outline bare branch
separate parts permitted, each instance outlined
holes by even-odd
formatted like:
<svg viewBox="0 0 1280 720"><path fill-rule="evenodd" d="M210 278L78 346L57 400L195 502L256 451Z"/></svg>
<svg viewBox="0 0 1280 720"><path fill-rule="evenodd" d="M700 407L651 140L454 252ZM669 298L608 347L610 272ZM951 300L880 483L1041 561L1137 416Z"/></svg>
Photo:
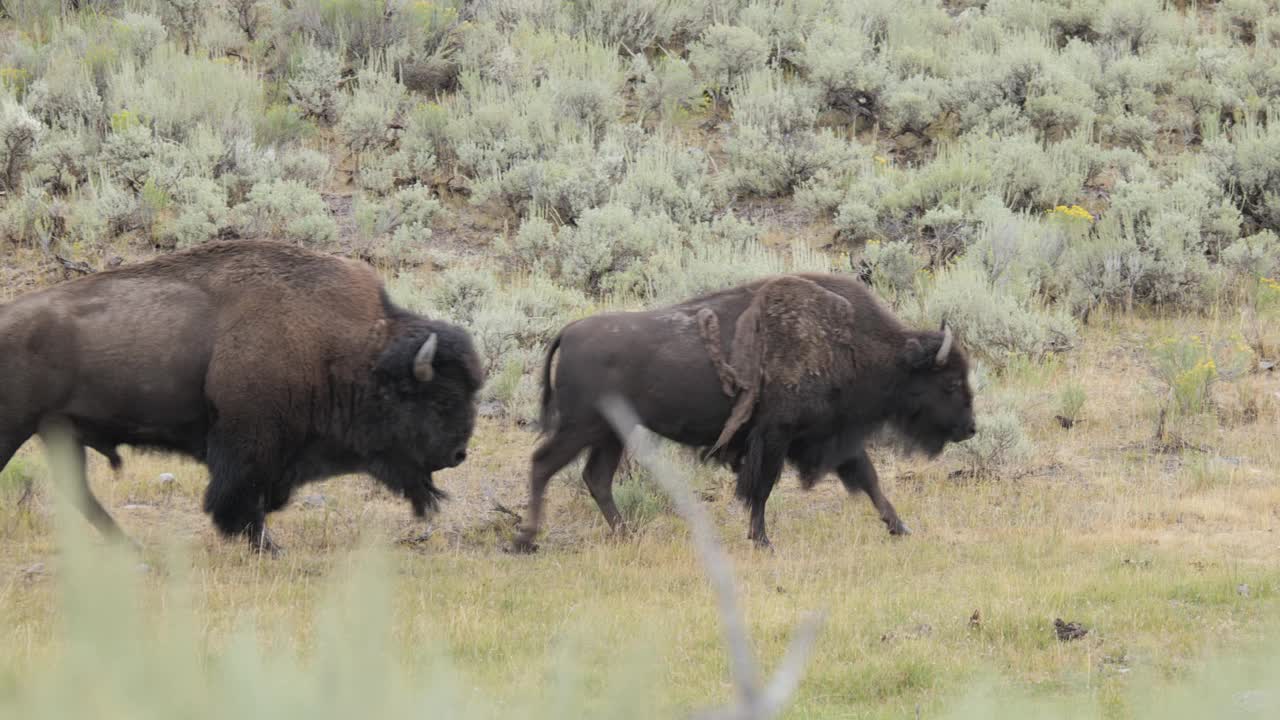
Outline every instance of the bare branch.
<svg viewBox="0 0 1280 720"><path fill-rule="evenodd" d="M778 716L799 685L807 661L824 620L822 612L808 617L800 627L767 687L761 688L759 671L752 653L744 617L739 607L730 560L717 540L713 524L700 503L696 501L688 486L657 452L650 434L625 399L610 395L599 400L599 409L639 463L646 468L672 500L677 512L690 524L695 545L716 594L724 633L729 650L731 671L738 698L731 707L717 709L697 715L708 720L762 720Z"/></svg>
<svg viewBox="0 0 1280 720"><path fill-rule="evenodd" d="M639 462L646 467L671 498L678 512L691 526L696 549L704 564L716 595L730 653L731 668L735 683L744 705L754 706L759 685L759 674L751 651L743 617L738 605L730 560L716 540L712 523L685 485L675 480L675 475L659 456L650 437L631 407L618 396L609 396L600 401L600 410Z"/></svg>

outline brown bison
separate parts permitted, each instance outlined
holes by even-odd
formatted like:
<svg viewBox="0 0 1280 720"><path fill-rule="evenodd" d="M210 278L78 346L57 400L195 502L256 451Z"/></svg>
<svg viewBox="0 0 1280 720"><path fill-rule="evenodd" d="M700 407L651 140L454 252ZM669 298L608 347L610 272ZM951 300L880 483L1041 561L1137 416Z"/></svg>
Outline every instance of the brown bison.
<svg viewBox="0 0 1280 720"><path fill-rule="evenodd" d="M653 311L605 313L571 323L550 343L543 371L542 428L547 435L532 456L529 517L512 544L515 550L531 551L542 520L545 489L550 478L585 449L589 449L583 480L612 529L623 524L612 496L612 482L624 445L597 410L597 399L614 394L632 405L643 424L656 433L681 444L698 448L735 469L737 497L751 509L749 538L767 548L764 508L787 460L799 471L802 485L808 489L834 469L848 491L865 491L892 535L909 533L883 492L864 445L880 429L893 431L911 447L936 457L948 442L963 442L976 433L966 355L944 323L941 331L916 331L903 326L863 283L846 275L798 274L771 277ZM553 385L552 360L559 354Z"/></svg>
<svg viewBox="0 0 1280 720"><path fill-rule="evenodd" d="M265 527L265 515L284 506L296 486L340 474L365 471L409 501L416 516L435 506L446 495L433 484L432 472L462 463L475 421L475 394L485 378L469 335L458 327L417 315L394 305L374 271L367 265L275 242L237 241L218 243L66 282L0 306L0 469L29 437L58 425L71 429L83 461L84 446L95 449L119 468L119 444L180 453L206 464L210 475L203 506L223 535L246 534L257 549L277 551ZM81 471L81 511L103 534L124 536L90 491Z"/></svg>

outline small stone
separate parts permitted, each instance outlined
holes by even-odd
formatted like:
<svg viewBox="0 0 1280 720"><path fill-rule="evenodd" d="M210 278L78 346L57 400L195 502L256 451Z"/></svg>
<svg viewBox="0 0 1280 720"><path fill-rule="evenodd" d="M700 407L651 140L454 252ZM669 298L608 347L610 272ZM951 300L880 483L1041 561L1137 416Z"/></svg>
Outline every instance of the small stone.
<svg viewBox="0 0 1280 720"><path fill-rule="evenodd" d="M1246 598L1250 597L1251 591L1249 584L1239 584L1236 589L1237 594L1241 596Z"/></svg>
<svg viewBox="0 0 1280 720"><path fill-rule="evenodd" d="M44 575L46 567L44 563L38 562L29 566L22 571L25 576L30 578Z"/></svg>
<svg viewBox="0 0 1280 720"><path fill-rule="evenodd" d="M160 485L164 486L173 485L176 481L175 476L171 473L162 473L158 476L157 481Z"/></svg>
<svg viewBox="0 0 1280 720"><path fill-rule="evenodd" d="M312 494L304 497L302 501L302 505L307 508L322 509L326 507L327 501L323 495L319 494Z"/></svg>

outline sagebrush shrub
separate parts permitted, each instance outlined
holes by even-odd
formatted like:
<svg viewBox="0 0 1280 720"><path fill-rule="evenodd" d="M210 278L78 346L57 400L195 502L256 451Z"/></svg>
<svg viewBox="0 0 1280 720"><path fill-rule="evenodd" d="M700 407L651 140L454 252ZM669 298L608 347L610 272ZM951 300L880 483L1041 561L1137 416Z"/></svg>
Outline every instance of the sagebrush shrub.
<svg viewBox="0 0 1280 720"><path fill-rule="evenodd" d="M30 166L37 146L44 133L44 126L34 118L20 105L8 96L0 98L0 188L8 192L15 192L21 187L22 177Z"/></svg>
<svg viewBox="0 0 1280 720"><path fill-rule="evenodd" d="M482 277L470 277L468 287L481 292L468 298L470 318L467 325L475 340L478 352L489 374L498 376L500 383L483 391L486 398L499 400L506 404L514 401L522 405L523 419L532 420L536 402L529 402L531 393L536 391L536 384L530 388L527 382L516 377L531 375L541 366L547 342L568 323L582 316L588 306L586 296L563 287L541 275L533 275L524 282L505 288L501 294L492 287L485 287Z"/></svg>
<svg viewBox="0 0 1280 720"><path fill-rule="evenodd" d="M688 244L670 244L658 249L640 269L645 277L638 290L641 298L651 305L665 305L680 302L701 294L756 280L769 275L787 272L825 272L831 269L828 257L797 242L786 250L776 250L758 243L759 228L728 214L710 223L693 228Z"/></svg>
<svg viewBox="0 0 1280 720"><path fill-rule="evenodd" d="M71 129L87 125L96 126L102 122L105 108L102 96L81 56L68 52L55 54L50 59L47 71L29 86L24 102L26 106L34 116L50 127Z"/></svg>
<svg viewBox="0 0 1280 720"><path fill-rule="evenodd" d="M178 249L190 247L217 237L228 224L229 217L226 189L213 180L201 177L188 177L179 180L173 193L173 198L177 207L176 217L164 225L160 233L161 238L170 242Z"/></svg>
<svg viewBox="0 0 1280 720"><path fill-rule="evenodd" d="M666 54L651 63L642 55L635 56L631 73L638 81L635 89L636 97L635 101L641 122L649 115L655 115L661 120L670 121L680 114L693 111L698 105L702 97L702 88L697 81L688 62L676 55Z"/></svg>
<svg viewBox="0 0 1280 720"><path fill-rule="evenodd" d="M827 106L869 120L878 118L882 108L884 93L892 78L888 63L875 53L872 39L863 33L849 32L838 24L819 24L809 35L797 59L797 63L804 68L807 79L819 89L822 102Z"/></svg>
<svg viewBox="0 0 1280 720"><path fill-rule="evenodd" d="M365 0L296 0L286 5L281 19L280 32L283 37L297 36L314 43L331 52L342 52L358 67L373 59L381 57L391 48L411 35L414 30L412 25L418 20L410 10L410 3L403 0L385 0L381 2L369 2Z"/></svg>
<svg viewBox="0 0 1280 720"><path fill-rule="evenodd" d="M511 257L523 266L536 272L553 272L556 267L555 259L558 255L559 249L555 227L543 214L534 212L524 220L513 237L509 239L497 238L498 249Z"/></svg>
<svg viewBox="0 0 1280 720"><path fill-rule="evenodd" d="M145 63L155 49L163 44L167 36L167 30L159 17L148 13L131 11L123 14L112 29L112 42L119 50L132 53L137 62Z"/></svg>
<svg viewBox="0 0 1280 720"><path fill-rule="evenodd" d="M433 279L428 297L431 311L462 324L470 324L478 311L498 289L497 277L491 272L462 266L449 269L437 275ZM429 308L418 308L425 311Z"/></svg>
<svg viewBox="0 0 1280 720"><path fill-rule="evenodd" d="M732 190L766 196L784 195L822 171L836 168L853 161L856 153L849 143L827 130L814 131L817 114L816 90L807 84L786 82L778 72L766 70L749 74L730 95L734 108L734 129L725 146L733 165L725 180Z"/></svg>
<svg viewBox="0 0 1280 720"><path fill-rule="evenodd" d="M155 50L144 64L125 59L119 72L110 79L108 111L130 110L142 116L159 137L185 143L199 127L209 128L225 141L235 138L252 138L254 122L263 109L262 82L254 72L236 64L183 53L166 44Z"/></svg>
<svg viewBox="0 0 1280 720"><path fill-rule="evenodd" d="M1061 309L1044 307L1031 293L1032 289L1025 278L990 278L977 259L966 256L950 267L937 271L928 285L921 290L914 306L908 305L905 313L921 326L937 327L943 319L952 326L970 350L999 367L1018 356L1035 358L1069 349L1073 345L1076 334L1075 324Z"/></svg>
<svg viewBox="0 0 1280 720"><path fill-rule="evenodd" d="M289 104L275 104L267 108L264 114L257 119L254 126L254 137L258 145L265 147L286 145L307 139L314 133L315 127L303 114L297 106Z"/></svg>
<svg viewBox="0 0 1280 720"><path fill-rule="evenodd" d="M871 271L871 282L877 291L893 304L897 305L909 296L913 294L920 279L918 275L924 271L924 263L915 255L911 242L901 241L881 242L877 240L868 240L864 248L863 258Z"/></svg>
<svg viewBox="0 0 1280 720"><path fill-rule="evenodd" d="M408 92L398 80L386 72L371 68L362 70L357 74L358 88L342 103L340 119L335 127L338 135L353 153L358 154L387 148L394 139L395 128L399 125L408 102Z"/></svg>
<svg viewBox="0 0 1280 720"><path fill-rule="evenodd" d="M432 239L432 221L443 208L430 189L420 185L414 185L395 191L382 202L370 204L367 210L359 214L365 216L362 224L366 233L375 238L380 238L389 244L394 255L398 256Z"/></svg>
<svg viewBox="0 0 1280 720"><path fill-rule="evenodd" d="M612 192L612 200L638 213L651 212L663 213L685 226L709 219L716 204L716 197L708 176L709 162L705 152L696 148L672 145L663 136L655 136L627 160L624 173Z"/></svg>
<svg viewBox="0 0 1280 720"><path fill-rule="evenodd" d="M1033 446L1025 431L1022 421L1015 409L1009 403L1002 403L995 408L979 413L976 436L963 443L953 444L948 447L948 454L959 458L969 472L975 476L983 478L999 477L1001 473L1013 469L1031 458Z"/></svg>
<svg viewBox="0 0 1280 720"><path fill-rule="evenodd" d="M572 287L594 293L639 291L643 284L644 265L656 249L680 240L680 229L669 217L659 214L637 214L626 207L612 203L585 211L579 219L576 227L562 227L558 235L558 245L560 249L558 275Z"/></svg>
<svg viewBox="0 0 1280 720"><path fill-rule="evenodd" d="M325 123L333 123L337 118L342 64L338 54L312 44L302 45L290 70L287 84L290 101L301 109L306 116L315 118Z"/></svg>
<svg viewBox="0 0 1280 720"><path fill-rule="evenodd" d="M740 78L753 71L764 66L769 56L768 42L751 28L722 24L716 24L707 28L699 39L689 47L689 60L699 77L716 93L722 95L735 85Z"/></svg>
<svg viewBox="0 0 1280 720"><path fill-rule="evenodd" d="M916 75L892 84L884 93L883 99L885 128L892 134L912 133L921 136L941 115L947 92L947 82L939 78Z"/></svg>
<svg viewBox="0 0 1280 720"><path fill-rule="evenodd" d="M313 189L318 190L324 186L330 174L330 160L328 155L319 151L304 147L295 147L277 153L281 177L298 181Z"/></svg>
<svg viewBox="0 0 1280 720"><path fill-rule="evenodd" d="M97 167L96 157L85 149L95 145L95 139L88 129L74 131L54 129L43 134L30 156L28 177L30 182L40 185L55 195L69 195L87 182L92 169ZM4 148L0 148L0 153L12 153L14 137L6 136ZM7 174L10 168L9 159L15 156L11 154L0 159Z"/></svg>
<svg viewBox="0 0 1280 720"><path fill-rule="evenodd" d="M1265 230L1240 239L1225 249L1221 256L1223 264L1242 278L1250 280L1257 277L1273 278L1280 274L1280 236L1269 230Z"/></svg>
<svg viewBox="0 0 1280 720"><path fill-rule="evenodd" d="M235 208L235 215L241 234L252 237L282 237L297 242L320 246L325 246L337 238L337 225L328 213L328 207L317 192L296 181L275 179L255 185L244 203Z"/></svg>

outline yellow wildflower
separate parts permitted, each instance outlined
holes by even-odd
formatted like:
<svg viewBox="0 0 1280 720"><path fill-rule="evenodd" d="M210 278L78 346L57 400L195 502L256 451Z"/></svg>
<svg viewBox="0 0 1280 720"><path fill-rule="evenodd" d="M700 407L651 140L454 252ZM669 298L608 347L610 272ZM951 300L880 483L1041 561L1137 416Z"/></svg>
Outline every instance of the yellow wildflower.
<svg viewBox="0 0 1280 720"><path fill-rule="evenodd" d="M1075 219L1081 219L1090 222L1094 221L1094 216L1081 206L1077 205L1058 205L1053 209L1047 213Z"/></svg>
<svg viewBox="0 0 1280 720"><path fill-rule="evenodd" d="M875 162L881 165L886 165L888 161L884 156L877 155L873 157Z"/></svg>

